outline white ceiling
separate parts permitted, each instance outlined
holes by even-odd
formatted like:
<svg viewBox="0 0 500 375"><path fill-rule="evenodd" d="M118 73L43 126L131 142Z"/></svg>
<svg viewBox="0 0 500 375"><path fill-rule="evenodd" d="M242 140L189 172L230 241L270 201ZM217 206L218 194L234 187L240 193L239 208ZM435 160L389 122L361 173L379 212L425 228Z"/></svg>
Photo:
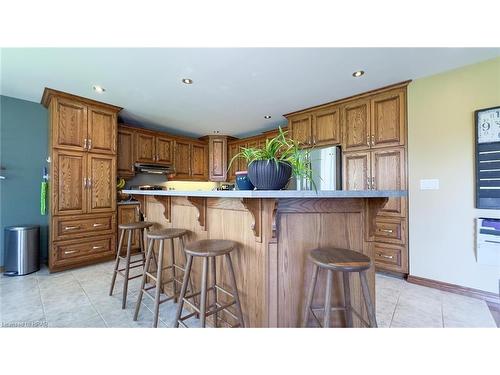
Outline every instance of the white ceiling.
<svg viewBox="0 0 500 375"><path fill-rule="evenodd" d="M23 49L1 49L1 94L36 102L40 101L44 86L124 107L121 116L124 122L170 131L179 134L199 136L218 130L222 133L238 136L254 134L284 123L283 114L402 81L419 78L465 65L500 56L500 48L258 48L247 49L235 48L198 48L116 49L110 48L76 49L60 48L38 49L27 48ZM106 93L96 94L91 87L96 84L105 87ZM353 78L351 73L362 68L366 73L362 78ZM181 83L181 78L192 78L195 84L187 85ZM268 114L273 117L269 120L262 118Z"/></svg>

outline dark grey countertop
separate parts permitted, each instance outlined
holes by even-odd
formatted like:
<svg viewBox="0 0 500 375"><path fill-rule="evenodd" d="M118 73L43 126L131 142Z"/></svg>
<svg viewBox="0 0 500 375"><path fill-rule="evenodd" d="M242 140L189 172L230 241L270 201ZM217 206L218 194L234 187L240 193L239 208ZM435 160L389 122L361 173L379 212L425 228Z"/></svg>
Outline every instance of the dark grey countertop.
<svg viewBox="0 0 500 375"><path fill-rule="evenodd" d="M300 191L294 190L254 190L210 191L188 191L166 190L155 190L151 191L145 190L123 190L125 194L167 196L185 196L202 197L225 198L273 198L277 199L282 198L368 198L403 197L407 196L407 190L396 190L378 191L374 190L360 191L344 191L340 190L332 191L314 191L304 190Z"/></svg>

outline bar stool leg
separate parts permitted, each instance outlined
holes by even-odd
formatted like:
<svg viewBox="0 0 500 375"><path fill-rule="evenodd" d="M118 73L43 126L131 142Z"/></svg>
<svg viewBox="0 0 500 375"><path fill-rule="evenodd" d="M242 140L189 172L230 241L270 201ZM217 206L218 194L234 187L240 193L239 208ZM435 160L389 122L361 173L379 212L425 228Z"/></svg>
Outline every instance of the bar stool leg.
<svg viewBox="0 0 500 375"><path fill-rule="evenodd" d="M185 263L184 264L185 273L187 270L187 256L184 250L184 237L182 236L178 239L180 239L181 253L183 254ZM191 275L190 276L188 280L188 290L193 293L194 293L193 283ZM198 303L197 298L195 297L193 298L195 303ZM199 319L199 313L196 313L195 317Z"/></svg>
<svg viewBox="0 0 500 375"><path fill-rule="evenodd" d="M344 304L345 308L346 320L347 327L353 327L352 314L351 301L350 294L349 273L347 272L343 272L344 297Z"/></svg>
<svg viewBox="0 0 500 375"><path fill-rule="evenodd" d="M146 261L144 268L142 277L141 284L137 301L134 316L132 320L137 321L141 303L142 301L143 294L143 290L145 286L147 277L146 272L148 272L150 263L151 261L153 249L153 241L152 239L149 243L147 252Z"/></svg>
<svg viewBox="0 0 500 375"><path fill-rule="evenodd" d="M331 303L332 286L333 282L333 271L329 269L327 271L327 279L325 295L324 316L323 328L329 328L330 326Z"/></svg>
<svg viewBox="0 0 500 375"><path fill-rule="evenodd" d="M175 257L174 240L172 237L170 240L170 251L172 266L172 276L174 280L172 284L173 290L174 299L174 303L178 303L177 291L176 278Z"/></svg>
<svg viewBox="0 0 500 375"><path fill-rule="evenodd" d="M190 275L192 266L193 258L191 255L187 255L187 257L184 274L183 281L179 298L179 303L177 308L176 317L174 325L175 329L179 327L179 321L181 317L183 307L184 303L184 299L186 294L187 287L190 279Z"/></svg>
<svg viewBox="0 0 500 375"><path fill-rule="evenodd" d="M111 284L109 295L111 296L113 294L114 284L115 286L116 276L119 268L120 258L121 248L123 244L124 234L125 236L125 230L123 229L122 228L121 232L117 250L117 255L115 263Z"/></svg>
<svg viewBox="0 0 500 375"><path fill-rule="evenodd" d="M367 310L370 326L372 328L377 328L377 325L375 313L370 294L367 281L366 275L366 271L362 271L361 273L360 271L360 277L362 289L363 294Z"/></svg>
<svg viewBox="0 0 500 375"><path fill-rule="evenodd" d="M302 327L307 327L309 316L310 310L312 306L312 303L316 286L318 276L318 272L319 268L316 264L313 264L313 270L311 282L308 293L307 300L302 323Z"/></svg>
<svg viewBox="0 0 500 375"><path fill-rule="evenodd" d="M232 283L233 292L236 303L237 315L240 321L240 327L245 328L243 315L241 305L237 288L236 280L233 266L231 258L229 253L225 255L229 273L230 279L231 285Z"/></svg>
<svg viewBox="0 0 500 375"><path fill-rule="evenodd" d="M125 309L128 289L129 274L130 266L131 245L132 241L132 237L133 231L129 229L128 238L127 251L126 255L125 264L125 276L123 289L122 304L122 309Z"/></svg>
<svg viewBox="0 0 500 375"><path fill-rule="evenodd" d="M200 311L200 316L202 329L203 328L205 328L206 324L206 311L207 289L207 285L208 267L208 263L209 259L206 257L204 257L203 260L202 270L201 287Z"/></svg>
<svg viewBox="0 0 500 375"><path fill-rule="evenodd" d="M159 311L160 298L160 294L162 283L162 270L163 258L164 244L164 240L160 240L158 260L157 276L155 292L154 311L153 324L153 328L157 327Z"/></svg>
<svg viewBox="0 0 500 375"><path fill-rule="evenodd" d="M146 258L146 253L144 243L144 236L146 229L144 229L144 231L139 229L139 239L140 251L142 255L143 264L143 268L145 266Z"/></svg>
<svg viewBox="0 0 500 375"><path fill-rule="evenodd" d="M216 278L216 257L212 257L210 258L211 266L212 280L213 294L212 292L213 299L213 303L215 307L216 310L217 308L217 299ZM217 328L218 326L218 312L214 313L214 327Z"/></svg>

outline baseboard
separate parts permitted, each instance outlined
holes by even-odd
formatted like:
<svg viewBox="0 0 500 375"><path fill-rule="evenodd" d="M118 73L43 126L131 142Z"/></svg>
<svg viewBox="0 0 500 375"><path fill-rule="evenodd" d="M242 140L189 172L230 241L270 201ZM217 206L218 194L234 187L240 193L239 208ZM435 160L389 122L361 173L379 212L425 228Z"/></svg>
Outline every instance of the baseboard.
<svg viewBox="0 0 500 375"><path fill-rule="evenodd" d="M447 283L435 280L418 277L416 276L408 275L407 280L408 282L449 292L483 300L490 304L500 305L500 298L499 294L461 286L454 284Z"/></svg>

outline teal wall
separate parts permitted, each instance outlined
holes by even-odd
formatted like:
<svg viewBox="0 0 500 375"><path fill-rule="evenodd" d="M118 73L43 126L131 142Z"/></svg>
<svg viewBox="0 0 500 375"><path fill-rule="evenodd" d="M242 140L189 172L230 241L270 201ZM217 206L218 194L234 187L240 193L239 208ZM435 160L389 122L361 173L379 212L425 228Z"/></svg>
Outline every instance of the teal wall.
<svg viewBox="0 0 500 375"><path fill-rule="evenodd" d="M0 95L0 163L3 169L0 174L7 178L0 181L0 266L4 265L4 228L11 225L34 224L41 226L41 244L42 260L47 258L47 216L40 215L40 186L43 168L46 164L48 145L48 112L41 104L17 99Z"/></svg>

